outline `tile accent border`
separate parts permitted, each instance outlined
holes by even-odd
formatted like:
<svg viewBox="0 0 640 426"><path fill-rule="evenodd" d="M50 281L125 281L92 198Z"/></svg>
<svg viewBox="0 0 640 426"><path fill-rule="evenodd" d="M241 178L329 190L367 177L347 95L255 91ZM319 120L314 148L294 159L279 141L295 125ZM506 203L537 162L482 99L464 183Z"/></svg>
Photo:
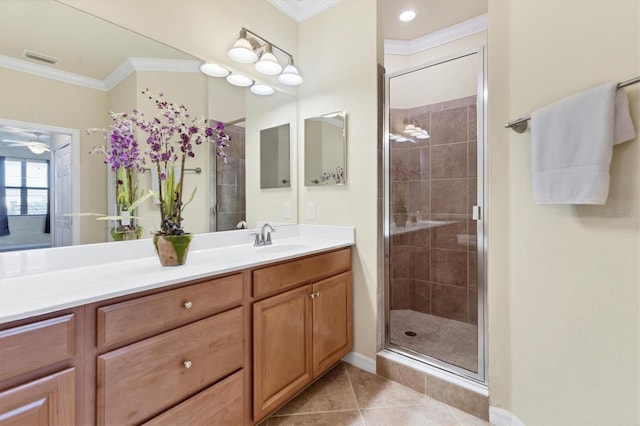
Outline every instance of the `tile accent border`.
<svg viewBox="0 0 640 426"><path fill-rule="evenodd" d="M421 364L399 359L396 355L383 350L376 355L376 373L379 375L408 387L451 406L485 420L489 421L489 404L488 389L478 384L473 384L457 376Z"/></svg>

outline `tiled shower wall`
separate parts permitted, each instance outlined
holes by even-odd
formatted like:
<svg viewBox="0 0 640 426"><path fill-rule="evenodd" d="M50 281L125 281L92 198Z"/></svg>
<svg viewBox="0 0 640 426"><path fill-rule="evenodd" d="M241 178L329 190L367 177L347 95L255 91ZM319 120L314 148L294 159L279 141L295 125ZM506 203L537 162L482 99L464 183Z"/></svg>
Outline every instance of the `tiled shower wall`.
<svg viewBox="0 0 640 426"><path fill-rule="evenodd" d="M472 206L476 203L477 176L476 171L476 95L450 101L407 109L390 109L391 133L401 134L405 124L412 123L427 130L431 137L427 139L416 139L416 144L391 142L390 157L392 226L391 231L391 309L409 309L450 319L477 324L477 291L476 222L471 219ZM404 209L408 218L406 225L402 226L404 221ZM435 226L429 228L428 221L436 221Z"/></svg>
<svg viewBox="0 0 640 426"><path fill-rule="evenodd" d="M215 152L211 152L210 164L216 164L215 168L211 167L211 173L216 175L210 175L210 207L211 211L210 218L210 230L223 231L236 229L238 222L246 219L245 150L245 128L237 125L230 125L225 127L225 132L231 137L231 141L225 151L228 155L226 163L224 159L215 157ZM218 212L216 216L215 211L216 203Z"/></svg>

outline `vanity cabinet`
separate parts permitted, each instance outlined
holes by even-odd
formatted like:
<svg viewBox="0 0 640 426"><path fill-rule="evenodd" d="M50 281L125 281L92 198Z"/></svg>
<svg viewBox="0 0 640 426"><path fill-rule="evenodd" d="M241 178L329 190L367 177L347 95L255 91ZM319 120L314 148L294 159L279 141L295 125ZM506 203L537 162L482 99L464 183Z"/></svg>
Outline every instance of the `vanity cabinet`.
<svg viewBox="0 0 640 426"><path fill-rule="evenodd" d="M19 425L208 425L251 425L266 417L340 361L352 348L351 248L345 248L258 266L229 273L97 301L60 311L0 324L0 426Z"/></svg>
<svg viewBox="0 0 640 426"><path fill-rule="evenodd" d="M255 302L253 308L254 424L270 414L301 390L341 360L352 349L352 293L350 265L350 248L272 266L253 272L254 295L270 294L276 289L287 289L280 293ZM329 277L313 282L316 278Z"/></svg>
<svg viewBox="0 0 640 426"><path fill-rule="evenodd" d="M245 424L244 372L245 356L245 313L243 305L243 274L237 274L104 306L97 308L97 346L125 345L98 355L96 361L96 421L98 425L165 424L189 424L193 422L212 423L204 419Z"/></svg>
<svg viewBox="0 0 640 426"><path fill-rule="evenodd" d="M75 425L77 416L76 403L76 373L75 360L78 341L76 334L77 313L72 312L50 318L23 323L0 331L0 425Z"/></svg>

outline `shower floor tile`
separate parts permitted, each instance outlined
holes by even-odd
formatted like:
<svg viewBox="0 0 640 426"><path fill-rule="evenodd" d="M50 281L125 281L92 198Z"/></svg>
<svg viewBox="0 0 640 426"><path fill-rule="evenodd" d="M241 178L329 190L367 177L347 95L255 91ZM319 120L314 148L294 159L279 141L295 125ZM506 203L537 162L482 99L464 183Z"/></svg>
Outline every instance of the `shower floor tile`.
<svg viewBox="0 0 640 426"><path fill-rule="evenodd" d="M391 310L390 315L390 335L391 343L471 371L477 372L478 357L477 330L476 325L439 317L411 310ZM412 334L416 336L404 334L408 332Z"/></svg>

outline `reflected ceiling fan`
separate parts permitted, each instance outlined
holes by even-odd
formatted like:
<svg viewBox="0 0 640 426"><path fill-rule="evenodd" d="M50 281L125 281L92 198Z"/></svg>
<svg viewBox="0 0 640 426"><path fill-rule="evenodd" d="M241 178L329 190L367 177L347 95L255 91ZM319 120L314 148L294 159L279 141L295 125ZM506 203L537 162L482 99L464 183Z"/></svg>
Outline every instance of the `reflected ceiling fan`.
<svg viewBox="0 0 640 426"><path fill-rule="evenodd" d="M39 155L44 153L50 151L49 146L44 142L40 141L40 133L35 132L36 140L22 141L20 140L4 139L1 141L7 143L7 146L12 147L25 147L29 149L33 153Z"/></svg>

